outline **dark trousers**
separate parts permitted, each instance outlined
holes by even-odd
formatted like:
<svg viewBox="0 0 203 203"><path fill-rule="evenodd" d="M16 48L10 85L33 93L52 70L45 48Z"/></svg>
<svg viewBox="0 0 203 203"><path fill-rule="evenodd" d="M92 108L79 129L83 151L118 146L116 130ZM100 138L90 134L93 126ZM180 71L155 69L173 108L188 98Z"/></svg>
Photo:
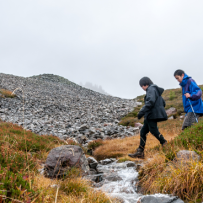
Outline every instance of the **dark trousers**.
<svg viewBox="0 0 203 203"><path fill-rule="evenodd" d="M166 142L166 141L163 136L159 131L157 126L157 122L152 120L145 119L144 122L144 124L140 132L140 144L139 148L143 149L144 150L146 142L146 136L150 131L160 142L160 144L162 144Z"/></svg>

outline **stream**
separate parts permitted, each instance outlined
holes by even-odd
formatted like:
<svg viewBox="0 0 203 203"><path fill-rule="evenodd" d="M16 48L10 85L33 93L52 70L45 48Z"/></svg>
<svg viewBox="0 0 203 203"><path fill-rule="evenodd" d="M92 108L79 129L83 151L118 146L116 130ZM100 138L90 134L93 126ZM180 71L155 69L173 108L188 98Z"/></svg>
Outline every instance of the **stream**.
<svg viewBox="0 0 203 203"><path fill-rule="evenodd" d="M138 165L134 162L128 161L121 163L117 163L117 159L107 159L99 162L97 166L97 174L91 176L91 177L96 176L97 180L94 186L97 190L101 190L103 191L109 196L117 198L122 202L125 203L161 203L185 203L177 197L176 197L169 195L161 194L147 195L143 195L139 193L137 193L137 190L136 183L138 183L138 173L136 169L139 164Z"/></svg>
<svg viewBox="0 0 203 203"><path fill-rule="evenodd" d="M126 203L133 203L137 202L137 201L141 195L142 194L140 194L136 192L136 188L135 186L138 179L138 173L135 169L135 165L130 167L127 167L131 164L130 162L126 162L122 163L113 162L113 163L107 165L103 165L99 164L97 167L98 171L102 171L103 173L104 179L105 177L104 183L101 187L97 188L105 192L111 196L116 197L123 200Z"/></svg>

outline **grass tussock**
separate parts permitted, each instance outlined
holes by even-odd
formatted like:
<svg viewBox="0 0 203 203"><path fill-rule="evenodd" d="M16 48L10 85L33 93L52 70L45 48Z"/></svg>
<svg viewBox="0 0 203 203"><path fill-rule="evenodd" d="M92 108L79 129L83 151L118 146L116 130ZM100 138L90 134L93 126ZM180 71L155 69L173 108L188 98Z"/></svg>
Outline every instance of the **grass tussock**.
<svg viewBox="0 0 203 203"><path fill-rule="evenodd" d="M14 94L12 94L12 92L8 90L4 89L0 89L0 91L1 97L12 98L16 97L16 95Z"/></svg>
<svg viewBox="0 0 203 203"><path fill-rule="evenodd" d="M63 180L53 180L46 178L39 174L38 170L40 167L41 163L44 163L50 150L56 147L66 144L57 137L44 135L40 136L29 131L24 130L23 128L10 123L0 122L0 202L5 203L15 202L36 203L51 203L55 202L57 197L57 202L85 202L110 203L111 201L107 196L100 192L95 192L90 186L89 182L81 178L81 174L78 168L72 168Z"/></svg>
<svg viewBox="0 0 203 203"><path fill-rule="evenodd" d="M99 191L95 191L91 186L89 182L84 179L80 177L74 177L68 178L64 180L63 181L54 179L55 180L48 179L41 175L39 175L35 177L35 186L40 192L38 196L35 201L36 202L50 203L55 202L55 201L57 197L57 202L66 203L75 203L79 202L92 203L109 203L114 202L113 198L112 200L107 196L103 193Z"/></svg>
<svg viewBox="0 0 203 203"><path fill-rule="evenodd" d="M142 169L139 174L141 178L140 179L140 184L144 193L151 193L151 194L159 192L160 193L171 194L175 195L184 200L195 202L202 202L203 198L203 164L201 161L197 162L191 160L187 162L187 164L183 163L171 162L165 162L165 155L157 155L145 165Z"/></svg>

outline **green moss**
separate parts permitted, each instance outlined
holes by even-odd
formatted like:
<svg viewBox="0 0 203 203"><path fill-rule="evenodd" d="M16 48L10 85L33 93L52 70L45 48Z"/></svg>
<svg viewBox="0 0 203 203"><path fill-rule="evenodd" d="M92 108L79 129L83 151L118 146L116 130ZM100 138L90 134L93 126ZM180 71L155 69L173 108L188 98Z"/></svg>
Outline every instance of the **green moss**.
<svg viewBox="0 0 203 203"><path fill-rule="evenodd" d="M169 99L172 100L176 98L176 96L175 92L171 90L169 94Z"/></svg>
<svg viewBox="0 0 203 203"><path fill-rule="evenodd" d="M122 158L118 159L117 163L122 163L128 161L132 161L130 159L126 158Z"/></svg>
<svg viewBox="0 0 203 203"><path fill-rule="evenodd" d="M90 149L94 150L98 147L102 145L103 145L103 140L99 139L96 140L88 143L88 144L87 148Z"/></svg>

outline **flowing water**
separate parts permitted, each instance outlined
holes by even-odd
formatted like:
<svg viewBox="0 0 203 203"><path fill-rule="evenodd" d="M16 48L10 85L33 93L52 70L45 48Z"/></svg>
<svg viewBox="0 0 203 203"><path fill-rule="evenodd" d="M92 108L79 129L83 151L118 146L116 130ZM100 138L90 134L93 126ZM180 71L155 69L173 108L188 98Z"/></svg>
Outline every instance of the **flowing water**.
<svg viewBox="0 0 203 203"><path fill-rule="evenodd" d="M98 188L105 192L111 196L120 198L121 199L126 203L133 203L137 202L137 201L141 195L136 192L136 185L138 174L138 173L135 169L135 167L126 167L129 162L119 163L113 162L113 163L106 165L101 165L99 164L97 168L98 170L103 172L103 174L105 180L103 186L102 186ZM112 177L115 177L113 182ZM110 179L108 178L110 175ZM106 176L107 179L105 179Z"/></svg>
<svg viewBox="0 0 203 203"><path fill-rule="evenodd" d="M125 203L138 203L141 198L146 196L136 192L137 191L136 184L137 182L138 184L138 173L136 169L135 163L127 161L128 162L118 163L115 160L114 162L106 165L101 165L100 163L97 167L97 170L102 172L103 179L103 184L100 188L99 186L98 189L103 191L109 195L109 196L116 197L121 200ZM155 198L159 198L163 199L163 202L175 202L170 200L170 195L160 194L153 194L155 195L150 195ZM183 201L179 201L178 203L180 202L181 203ZM164 200L169 199L166 201ZM160 199L159 201L156 202L160 202Z"/></svg>

